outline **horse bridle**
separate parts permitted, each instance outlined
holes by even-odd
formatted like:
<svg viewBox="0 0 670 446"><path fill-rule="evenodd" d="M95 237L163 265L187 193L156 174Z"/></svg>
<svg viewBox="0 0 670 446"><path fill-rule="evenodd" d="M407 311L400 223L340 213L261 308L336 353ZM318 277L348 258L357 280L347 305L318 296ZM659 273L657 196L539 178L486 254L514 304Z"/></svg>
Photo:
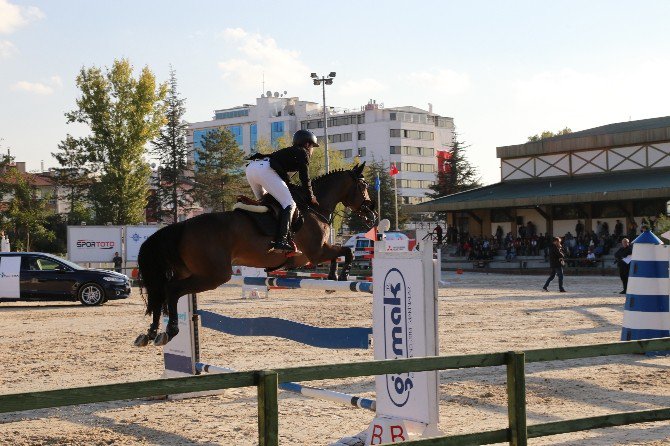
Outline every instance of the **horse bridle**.
<svg viewBox="0 0 670 446"><path fill-rule="evenodd" d="M372 200L366 198L356 210L352 208L352 212L359 217L369 229L377 224L378 217L374 209ZM367 192L368 184L363 177L355 177L352 172L352 175L357 183L357 190L355 190L363 195L366 190Z"/></svg>

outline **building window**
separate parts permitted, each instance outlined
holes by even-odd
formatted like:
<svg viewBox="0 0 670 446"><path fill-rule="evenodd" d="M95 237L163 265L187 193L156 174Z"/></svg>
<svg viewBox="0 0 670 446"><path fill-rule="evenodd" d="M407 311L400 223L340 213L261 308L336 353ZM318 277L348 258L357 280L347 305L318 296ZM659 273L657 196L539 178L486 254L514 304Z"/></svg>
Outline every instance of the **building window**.
<svg viewBox="0 0 670 446"><path fill-rule="evenodd" d="M244 117L249 115L249 109L239 109L241 110L220 111L216 111L215 114L215 119L228 119L233 118Z"/></svg>
<svg viewBox="0 0 670 446"><path fill-rule="evenodd" d="M365 157L366 155L366 148L364 147L360 147L359 149L358 147L358 152L357 152L359 157Z"/></svg>
<svg viewBox="0 0 670 446"><path fill-rule="evenodd" d="M401 137L401 129L390 129L390 137Z"/></svg>
<svg viewBox="0 0 670 446"><path fill-rule="evenodd" d="M411 139L428 140L434 140L434 133L432 132L415 130L401 129L390 129L390 137L398 137Z"/></svg>
<svg viewBox="0 0 670 446"><path fill-rule="evenodd" d="M346 158L351 158L353 154L353 153L352 149L349 149L341 151L343 157Z"/></svg>
<svg viewBox="0 0 670 446"><path fill-rule="evenodd" d="M394 154L399 155L401 154L401 146L390 146L390 154Z"/></svg>
<svg viewBox="0 0 670 446"><path fill-rule="evenodd" d="M412 172L435 173L435 165L431 164L407 163L400 163L400 170L405 171Z"/></svg>
<svg viewBox="0 0 670 446"><path fill-rule="evenodd" d="M283 120L278 122L271 122L271 145L276 148L279 141L278 141L284 134L284 124Z"/></svg>
<svg viewBox="0 0 670 446"><path fill-rule="evenodd" d="M255 153L256 151L257 139L257 123L256 125L255 123L250 125L250 149L251 153Z"/></svg>
<svg viewBox="0 0 670 446"><path fill-rule="evenodd" d="M390 146L390 154L403 155L419 156L430 157L434 156L435 152L434 148L421 147L407 146Z"/></svg>
<svg viewBox="0 0 670 446"><path fill-rule="evenodd" d="M396 119L396 113L390 113L390 120L395 121Z"/></svg>
<svg viewBox="0 0 670 446"><path fill-rule="evenodd" d="M358 140L364 140L366 139L365 135L365 131L359 131L358 134Z"/></svg>

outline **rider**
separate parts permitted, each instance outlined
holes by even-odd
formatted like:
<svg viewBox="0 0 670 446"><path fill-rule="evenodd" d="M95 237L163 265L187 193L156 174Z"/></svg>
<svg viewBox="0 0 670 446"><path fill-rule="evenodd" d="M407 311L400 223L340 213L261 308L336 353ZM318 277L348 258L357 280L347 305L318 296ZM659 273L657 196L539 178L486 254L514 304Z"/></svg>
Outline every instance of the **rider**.
<svg viewBox="0 0 670 446"><path fill-rule="evenodd" d="M293 145L276 151L271 154L254 154L246 159L252 160L246 168L246 177L257 200L261 199L265 190L278 201L282 209L279 220L279 230L277 238L272 244L272 250L288 253L295 251L293 245L289 243L288 236L291 222L296 206L287 185L289 181L288 172L298 172L303 187L310 203L318 207L318 203L313 193L308 171L309 162L314 147L319 147L316 136L312 132L305 130L298 130L293 136Z"/></svg>

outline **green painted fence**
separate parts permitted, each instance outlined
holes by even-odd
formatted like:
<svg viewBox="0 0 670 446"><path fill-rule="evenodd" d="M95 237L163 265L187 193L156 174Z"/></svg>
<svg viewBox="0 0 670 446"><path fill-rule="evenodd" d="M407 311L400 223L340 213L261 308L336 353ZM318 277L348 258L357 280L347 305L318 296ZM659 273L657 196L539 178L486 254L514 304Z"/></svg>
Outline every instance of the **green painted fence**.
<svg viewBox="0 0 670 446"><path fill-rule="evenodd" d="M670 351L670 337L649 340L633 341L570 347L530 350L523 352L515 352L389 360L302 367L208 375L36 392L0 395L0 413L4 413L54 407L184 393L256 386L258 391L259 445L264 446L278 445L278 409L277 386L279 382L323 380L419 371L485 367L506 365L507 370L508 424L506 428L491 431L418 440L395 444L428 446L447 445L454 446L477 445L505 442L515 446L526 446L528 438L539 437L592 429L655 421L670 420L670 408L619 413L526 426L525 363L663 351Z"/></svg>

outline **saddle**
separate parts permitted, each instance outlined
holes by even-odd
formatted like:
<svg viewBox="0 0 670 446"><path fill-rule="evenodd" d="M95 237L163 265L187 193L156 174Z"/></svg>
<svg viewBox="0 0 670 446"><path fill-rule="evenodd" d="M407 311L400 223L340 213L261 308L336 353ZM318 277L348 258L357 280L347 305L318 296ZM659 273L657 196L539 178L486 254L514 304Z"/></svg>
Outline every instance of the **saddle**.
<svg viewBox="0 0 670 446"><path fill-rule="evenodd" d="M242 195L237 196L237 202L233 207L233 211L245 213L251 219L262 234L266 236L276 237L278 230L278 221L279 215L282 210L281 206L274 197L266 193L259 201ZM289 237L292 240L292 235L300 229L304 221L303 215L300 210L300 206L297 206L292 219ZM295 201L297 202L296 197L293 190L291 191Z"/></svg>

